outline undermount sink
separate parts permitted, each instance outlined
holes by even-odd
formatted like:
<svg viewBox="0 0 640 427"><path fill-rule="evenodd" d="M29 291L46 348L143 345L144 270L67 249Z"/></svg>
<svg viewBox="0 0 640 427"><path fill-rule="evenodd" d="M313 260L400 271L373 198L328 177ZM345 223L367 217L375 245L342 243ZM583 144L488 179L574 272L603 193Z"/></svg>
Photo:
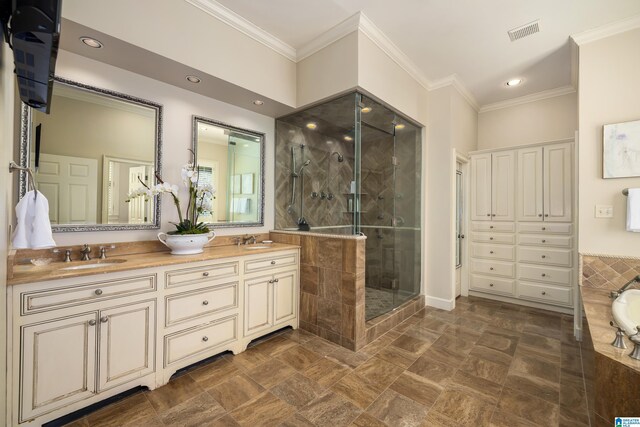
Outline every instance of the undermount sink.
<svg viewBox="0 0 640 427"><path fill-rule="evenodd" d="M627 336L635 335L638 331L636 328L640 326L640 290L636 289L631 289L623 292L620 296L616 298L612 304L612 313L615 321L620 328L622 328Z"/></svg>
<svg viewBox="0 0 640 427"><path fill-rule="evenodd" d="M119 264L127 261L124 259L109 259L105 260L100 260L83 264L75 265L67 267L60 268L60 270L78 270L91 269L103 267L113 264Z"/></svg>
<svg viewBox="0 0 640 427"><path fill-rule="evenodd" d="M272 247L268 245L261 245L255 244L253 245L247 245L243 247L244 249L249 250L266 249Z"/></svg>

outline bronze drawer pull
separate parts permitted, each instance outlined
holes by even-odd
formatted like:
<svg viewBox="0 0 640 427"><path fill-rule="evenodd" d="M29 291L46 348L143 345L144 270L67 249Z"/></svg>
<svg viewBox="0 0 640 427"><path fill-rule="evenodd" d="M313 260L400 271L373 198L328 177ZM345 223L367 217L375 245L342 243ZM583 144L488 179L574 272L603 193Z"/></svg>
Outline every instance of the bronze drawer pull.
<svg viewBox="0 0 640 427"><path fill-rule="evenodd" d="M271 262L271 265L275 265L276 263L275 259L274 261L273 259Z"/></svg>
<svg viewBox="0 0 640 427"><path fill-rule="evenodd" d="M546 258L546 255L542 255L541 258L544 259Z"/></svg>
<svg viewBox="0 0 640 427"><path fill-rule="evenodd" d="M201 274L205 277L208 277L209 276L209 272L204 272Z"/></svg>
<svg viewBox="0 0 640 427"><path fill-rule="evenodd" d="M208 341L208 337L206 336L205 335L202 339L203 342L207 342Z"/></svg>
<svg viewBox="0 0 640 427"><path fill-rule="evenodd" d="M103 291L101 289L97 289L94 291L95 295L99 296L103 294Z"/></svg>
<svg viewBox="0 0 640 427"><path fill-rule="evenodd" d="M492 283L490 283L489 286L492 287L495 285Z"/></svg>
<svg viewBox="0 0 640 427"><path fill-rule="evenodd" d="M544 291L543 290L541 294L543 295L546 295L546 292Z"/></svg>
<svg viewBox="0 0 640 427"><path fill-rule="evenodd" d="M202 303L202 305L207 306L209 304L208 300L204 300Z"/></svg>
<svg viewBox="0 0 640 427"><path fill-rule="evenodd" d="M100 322L103 323L109 322L107 321L109 320L108 316L104 316L100 318Z"/></svg>

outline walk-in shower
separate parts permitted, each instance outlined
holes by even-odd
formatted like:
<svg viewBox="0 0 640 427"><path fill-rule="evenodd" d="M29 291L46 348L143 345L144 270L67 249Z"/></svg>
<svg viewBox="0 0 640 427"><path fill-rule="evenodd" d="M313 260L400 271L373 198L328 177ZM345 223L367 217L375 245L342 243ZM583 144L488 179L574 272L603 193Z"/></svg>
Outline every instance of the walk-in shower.
<svg viewBox="0 0 640 427"><path fill-rule="evenodd" d="M360 93L353 93L278 119L276 125L276 230L306 230L319 233L349 235L363 234L367 236L365 262L366 318L370 319L390 311L419 294L421 263L421 164L422 153L421 128L393 110Z"/></svg>

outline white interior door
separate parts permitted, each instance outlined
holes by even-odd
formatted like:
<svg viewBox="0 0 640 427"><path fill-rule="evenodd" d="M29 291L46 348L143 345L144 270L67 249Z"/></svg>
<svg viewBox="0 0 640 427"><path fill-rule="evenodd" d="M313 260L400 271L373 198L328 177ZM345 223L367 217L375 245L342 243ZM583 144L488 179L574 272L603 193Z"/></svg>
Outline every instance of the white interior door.
<svg viewBox="0 0 640 427"><path fill-rule="evenodd" d="M496 152L492 154L491 197L492 202L491 219L495 221L513 221L515 218L515 202L514 198L515 192L515 150L507 150L509 151Z"/></svg>
<svg viewBox="0 0 640 427"><path fill-rule="evenodd" d="M569 143L545 146L544 149L544 221L570 222L572 219L572 181L573 177L572 170L572 145Z"/></svg>
<svg viewBox="0 0 640 427"><path fill-rule="evenodd" d="M144 197L137 197L137 198L130 200L128 204L128 224L139 224L147 222L146 208L148 204ZM142 186L141 182L147 183L147 166L133 166L129 168L128 178L129 184L128 182L129 193L141 187Z"/></svg>
<svg viewBox="0 0 640 427"><path fill-rule="evenodd" d="M199 181L202 182L210 183L215 190L219 190L219 161L213 161L203 160L198 163L199 171ZM219 197L214 197L212 201L213 212L200 216L199 221L207 223L213 223L218 222L219 215L218 202Z"/></svg>
<svg viewBox="0 0 640 427"><path fill-rule="evenodd" d="M491 175L491 154L480 154L472 156L471 163L471 182L473 187L471 194L471 220L476 221L487 221L491 220L491 188L492 184Z"/></svg>
<svg viewBox="0 0 640 427"><path fill-rule="evenodd" d="M518 176L517 199L517 219L520 221L543 221L543 151L542 147L532 147L518 150Z"/></svg>
<svg viewBox="0 0 640 427"><path fill-rule="evenodd" d="M40 156L39 170L35 177L39 190L49 200L50 220L52 224L97 224L97 160L94 159L55 155L43 153Z"/></svg>

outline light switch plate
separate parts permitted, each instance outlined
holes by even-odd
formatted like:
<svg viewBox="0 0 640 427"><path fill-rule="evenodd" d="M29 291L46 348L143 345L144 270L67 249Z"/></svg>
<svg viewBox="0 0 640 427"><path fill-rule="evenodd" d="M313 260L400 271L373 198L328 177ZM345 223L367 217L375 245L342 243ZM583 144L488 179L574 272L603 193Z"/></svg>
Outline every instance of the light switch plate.
<svg viewBox="0 0 640 427"><path fill-rule="evenodd" d="M598 218L612 218L613 216L613 206L611 205L596 205L595 208L595 217Z"/></svg>

